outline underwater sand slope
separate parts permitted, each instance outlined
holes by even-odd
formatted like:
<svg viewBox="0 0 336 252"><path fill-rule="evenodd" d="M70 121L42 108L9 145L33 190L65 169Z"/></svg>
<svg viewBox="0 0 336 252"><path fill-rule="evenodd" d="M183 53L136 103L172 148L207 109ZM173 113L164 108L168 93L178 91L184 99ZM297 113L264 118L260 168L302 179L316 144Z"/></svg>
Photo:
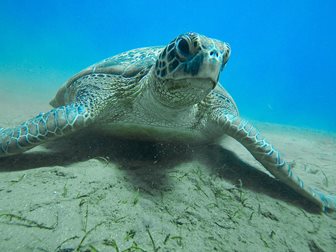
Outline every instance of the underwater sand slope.
<svg viewBox="0 0 336 252"><path fill-rule="evenodd" d="M83 136L79 135L35 148L22 155L0 159L0 250L5 251L202 251L332 251L336 248L336 220L319 212L300 196L272 178L244 148L231 139L224 140L221 145L195 146L126 141L121 139L112 139L99 135ZM294 162L294 170L309 184L330 193L336 193L336 139L335 135L270 124L257 124L258 129L285 155L287 160ZM6 94L2 92L0 102L0 126L11 126L48 109L47 100L41 93L41 99L34 99L16 94Z"/></svg>

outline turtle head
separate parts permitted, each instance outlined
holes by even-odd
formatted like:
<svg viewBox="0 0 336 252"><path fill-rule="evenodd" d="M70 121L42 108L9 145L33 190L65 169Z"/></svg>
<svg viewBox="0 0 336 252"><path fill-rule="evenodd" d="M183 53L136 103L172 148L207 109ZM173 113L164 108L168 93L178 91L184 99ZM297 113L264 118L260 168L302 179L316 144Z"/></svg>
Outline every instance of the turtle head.
<svg viewBox="0 0 336 252"><path fill-rule="evenodd" d="M204 99L217 84L221 70L223 69L230 56L230 48L228 44L215 39L211 39L195 33L187 33L178 36L165 47L160 54L153 69L155 78L154 91L155 95L161 103L171 107L183 108L197 103Z"/></svg>

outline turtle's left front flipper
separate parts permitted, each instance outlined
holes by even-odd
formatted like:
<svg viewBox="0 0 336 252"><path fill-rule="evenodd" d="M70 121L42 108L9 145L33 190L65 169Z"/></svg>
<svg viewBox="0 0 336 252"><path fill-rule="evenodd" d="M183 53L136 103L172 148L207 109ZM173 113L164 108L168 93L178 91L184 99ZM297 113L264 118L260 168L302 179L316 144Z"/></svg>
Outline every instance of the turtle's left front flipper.
<svg viewBox="0 0 336 252"><path fill-rule="evenodd" d="M71 104L64 106L60 106L45 113L41 113L37 116L13 128L0 128L0 157L17 154L23 152L47 141L69 133L76 129L86 126L90 119L88 109L84 105L78 104Z"/></svg>
<svg viewBox="0 0 336 252"><path fill-rule="evenodd" d="M222 115L216 119L216 124L228 135L232 137L242 144L265 168L278 179L302 195L321 207L324 210L328 209L331 210L336 210L336 196L330 195L326 195L309 186L305 185L302 179L297 176L293 171L290 165L283 159L278 151L262 137L256 128L255 128L249 123L238 116L230 115Z"/></svg>

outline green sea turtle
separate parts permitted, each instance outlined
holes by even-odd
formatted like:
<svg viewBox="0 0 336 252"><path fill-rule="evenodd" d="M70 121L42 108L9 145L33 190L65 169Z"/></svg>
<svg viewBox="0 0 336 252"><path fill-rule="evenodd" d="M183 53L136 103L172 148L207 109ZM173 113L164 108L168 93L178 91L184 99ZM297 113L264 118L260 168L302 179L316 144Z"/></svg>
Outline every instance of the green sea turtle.
<svg viewBox="0 0 336 252"><path fill-rule="evenodd" d="M229 58L230 54L230 48L228 44L196 33L187 33L178 36L165 47L151 47L137 49L122 53L102 61L89 67L73 77L59 90L55 97L50 103L55 108L48 112L42 113L13 128L0 128L0 157L18 154L52 139L65 136L75 131L88 127L107 131L112 134L127 137L150 138L156 140L210 142L217 141L227 134L239 142L271 173L278 179L324 209L336 210L336 196L326 195L308 186L292 171L291 166L282 158L277 150L261 136L259 132L248 122L239 117L238 110L234 101L225 89L219 83L219 75Z"/></svg>

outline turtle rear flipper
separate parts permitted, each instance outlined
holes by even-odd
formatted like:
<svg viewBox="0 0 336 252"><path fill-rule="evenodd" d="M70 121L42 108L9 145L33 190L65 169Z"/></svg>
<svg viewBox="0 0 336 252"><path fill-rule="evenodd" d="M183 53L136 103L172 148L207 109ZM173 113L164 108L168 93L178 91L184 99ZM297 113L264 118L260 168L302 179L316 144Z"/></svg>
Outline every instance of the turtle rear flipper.
<svg viewBox="0 0 336 252"><path fill-rule="evenodd" d="M88 123L89 114L86 107L80 104L70 104L65 106L60 106L45 113L41 113L37 116L13 128L0 128L0 157L16 154L23 152L47 141L66 134L83 127Z"/></svg>
<svg viewBox="0 0 336 252"><path fill-rule="evenodd" d="M291 165L283 159L278 151L261 136L258 130L254 128L251 124L237 116L231 115L223 115L218 121L220 125L225 131L225 133L238 141L273 175L282 182L284 183L306 198L310 200L319 206L324 210L336 210L336 196L324 194L313 188L304 184L303 180L293 172Z"/></svg>

